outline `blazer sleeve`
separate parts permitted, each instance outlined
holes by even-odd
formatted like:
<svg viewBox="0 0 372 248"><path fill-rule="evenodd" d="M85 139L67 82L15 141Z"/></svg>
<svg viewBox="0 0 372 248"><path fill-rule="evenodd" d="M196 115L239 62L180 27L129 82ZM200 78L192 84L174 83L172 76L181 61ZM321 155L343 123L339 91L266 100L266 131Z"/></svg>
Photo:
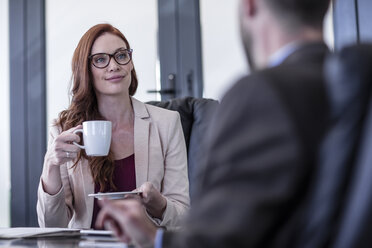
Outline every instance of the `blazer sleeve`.
<svg viewBox="0 0 372 248"><path fill-rule="evenodd" d="M178 112L176 112L171 117L165 152L164 175L162 186L162 193L165 197L167 201L167 205L162 220L158 224L166 227L173 230L176 226L180 226L180 223L183 217L189 208L190 203L189 194L189 186L187 166L187 154L185 142L180 119Z"/></svg>
<svg viewBox="0 0 372 248"><path fill-rule="evenodd" d="M72 192L70 186L68 173L67 168L67 164L60 165L60 170L62 182L62 186L59 192L55 195L51 195L45 192L42 185L41 178L40 178L38 190L37 212L39 227L68 227L68 225L72 215ZM48 152L51 145L56 137L60 132L54 124L50 132L49 136L48 147ZM44 167L45 165L45 159L44 161Z"/></svg>
<svg viewBox="0 0 372 248"><path fill-rule="evenodd" d="M275 245L271 246L273 231L286 221L293 212L293 201L296 196L299 184L304 179L303 166L299 142L294 132L294 128L286 110L278 96L263 80L257 78L251 81L242 81L233 87L231 91L224 97L213 121L213 126L209 138L204 173L201 178L202 182L186 223L182 232L165 232L163 238L163 247L177 247L181 248L192 247L280 247Z"/></svg>

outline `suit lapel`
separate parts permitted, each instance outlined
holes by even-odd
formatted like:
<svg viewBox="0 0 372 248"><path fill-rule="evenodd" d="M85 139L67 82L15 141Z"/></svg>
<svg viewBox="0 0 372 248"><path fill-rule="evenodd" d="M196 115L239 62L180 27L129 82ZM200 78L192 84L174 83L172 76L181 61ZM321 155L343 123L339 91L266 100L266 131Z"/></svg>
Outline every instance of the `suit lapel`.
<svg viewBox="0 0 372 248"><path fill-rule="evenodd" d="M149 167L148 160L149 140L150 122L148 121L149 115L147 110L145 104L139 101L132 97L132 103L135 117L134 122L134 142L135 164L136 182L136 186L138 187L148 180L148 171Z"/></svg>

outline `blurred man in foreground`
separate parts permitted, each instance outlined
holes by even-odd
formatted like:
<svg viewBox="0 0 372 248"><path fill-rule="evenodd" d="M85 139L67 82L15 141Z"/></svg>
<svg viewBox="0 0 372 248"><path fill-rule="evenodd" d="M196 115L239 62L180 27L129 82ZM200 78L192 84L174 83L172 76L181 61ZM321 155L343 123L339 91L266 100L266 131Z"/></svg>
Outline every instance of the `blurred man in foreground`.
<svg viewBox="0 0 372 248"><path fill-rule="evenodd" d="M170 232L155 228L153 224L145 219L146 214L140 202L132 200L117 202L105 201L97 222L98 227L109 225L124 242L132 242L143 247L180 247L295 247L304 220L306 195L316 170L316 158L318 145L326 128L327 112L327 102L322 72L323 62L328 50L323 41L323 20L329 4L329 0L241 0L240 14L242 37L248 60L253 72L236 83L224 97L215 116L208 138L208 144L205 163L200 174L199 189L183 229L179 232Z"/></svg>

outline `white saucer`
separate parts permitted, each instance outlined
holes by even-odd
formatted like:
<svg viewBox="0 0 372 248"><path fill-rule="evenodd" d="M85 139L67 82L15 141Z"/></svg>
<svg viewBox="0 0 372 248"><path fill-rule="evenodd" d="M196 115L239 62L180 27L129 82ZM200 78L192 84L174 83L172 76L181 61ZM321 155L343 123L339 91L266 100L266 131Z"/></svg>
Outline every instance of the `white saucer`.
<svg viewBox="0 0 372 248"><path fill-rule="evenodd" d="M128 194L139 194L143 192L141 191L128 191L126 192L115 192L103 193L89 194L88 196L94 197L100 200L105 199L122 199Z"/></svg>

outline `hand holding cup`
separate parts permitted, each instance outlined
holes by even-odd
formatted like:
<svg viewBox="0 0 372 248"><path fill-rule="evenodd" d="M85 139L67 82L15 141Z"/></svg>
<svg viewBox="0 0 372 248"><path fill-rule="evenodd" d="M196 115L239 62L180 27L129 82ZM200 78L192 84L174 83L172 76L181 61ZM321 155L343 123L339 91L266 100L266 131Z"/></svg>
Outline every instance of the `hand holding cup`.
<svg viewBox="0 0 372 248"><path fill-rule="evenodd" d="M45 162L42 175L42 180L44 191L52 195L56 194L62 186L62 183L60 173L60 166L67 162L74 161L77 157L78 153L81 149L85 149L88 156L106 156L109 152L111 141L111 121L99 121L89 121L83 122L83 124L69 129L59 134L50 145L45 157ZM83 133L83 141L84 145L79 145L80 139L78 132Z"/></svg>
<svg viewBox="0 0 372 248"><path fill-rule="evenodd" d="M53 142L50 146L46 155L46 159L50 162L48 164L51 166L58 166L67 162L73 160L77 157L77 153L79 152L80 148L72 144L74 142L80 142L80 137L73 132L78 129L83 127L79 125L69 129L61 133L55 138Z"/></svg>

